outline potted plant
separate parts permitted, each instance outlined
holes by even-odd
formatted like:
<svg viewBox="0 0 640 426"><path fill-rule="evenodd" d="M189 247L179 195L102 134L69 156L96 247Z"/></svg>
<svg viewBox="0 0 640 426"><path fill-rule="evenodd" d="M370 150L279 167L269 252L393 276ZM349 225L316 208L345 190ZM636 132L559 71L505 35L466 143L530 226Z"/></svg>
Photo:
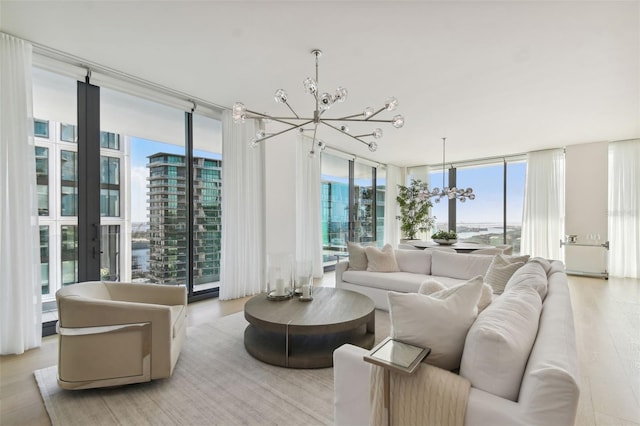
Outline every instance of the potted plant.
<svg viewBox="0 0 640 426"><path fill-rule="evenodd" d="M398 185L399 190L399 194L396 199L400 207L401 214L395 218L401 220L401 230L406 239L417 239L417 232L427 232L433 225L436 218L429 216L429 210L432 206L427 183L423 182L418 179L412 179L409 186Z"/></svg>
<svg viewBox="0 0 640 426"><path fill-rule="evenodd" d="M431 237L436 243L444 245L448 245L453 244L457 242L457 233L452 230L447 231L439 231L433 234Z"/></svg>

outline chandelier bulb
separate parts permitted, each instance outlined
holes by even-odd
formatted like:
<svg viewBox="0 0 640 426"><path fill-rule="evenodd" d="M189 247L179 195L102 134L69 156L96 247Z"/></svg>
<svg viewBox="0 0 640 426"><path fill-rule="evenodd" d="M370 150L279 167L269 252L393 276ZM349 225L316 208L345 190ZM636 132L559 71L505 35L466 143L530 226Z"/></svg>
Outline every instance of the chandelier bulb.
<svg viewBox="0 0 640 426"><path fill-rule="evenodd" d="M398 128L400 128L404 126L404 117L401 115L397 115L393 117L393 121L392 123L393 127Z"/></svg>
<svg viewBox="0 0 640 426"><path fill-rule="evenodd" d="M317 145L320 150L320 151L324 151L326 147L326 143L324 141L320 140L318 140Z"/></svg>
<svg viewBox="0 0 640 426"><path fill-rule="evenodd" d="M378 139L382 138L383 134L383 133L382 129L378 128L377 128L373 130L372 136L377 139Z"/></svg>
<svg viewBox="0 0 640 426"><path fill-rule="evenodd" d="M281 89L279 89L275 92L274 97L275 101L278 103L286 104L287 102L288 96L285 90Z"/></svg>
<svg viewBox="0 0 640 426"><path fill-rule="evenodd" d="M385 102L385 107L387 111L391 111L395 110L398 106L398 100L394 97L389 97Z"/></svg>
<svg viewBox="0 0 640 426"><path fill-rule="evenodd" d="M308 157L312 159L315 158L315 152L316 151L313 150L309 151L308 156Z"/></svg>
<svg viewBox="0 0 640 426"><path fill-rule="evenodd" d="M259 140L255 138L252 138L249 145L250 147L255 149L256 148L259 146Z"/></svg>
<svg viewBox="0 0 640 426"><path fill-rule="evenodd" d="M363 116L366 118L368 118L374 114L374 109L371 107L366 107L363 112Z"/></svg>
<svg viewBox="0 0 640 426"><path fill-rule="evenodd" d="M309 77L303 81L304 91L309 94L314 95L318 94L317 93L317 82L313 79Z"/></svg>
<svg viewBox="0 0 640 426"><path fill-rule="evenodd" d="M337 87L334 97L334 98L336 102L344 102L347 98L348 93L346 88L341 87Z"/></svg>
<svg viewBox="0 0 640 426"><path fill-rule="evenodd" d="M378 146L376 142L370 142L368 145L369 149L371 152L375 152L376 151Z"/></svg>
<svg viewBox="0 0 640 426"><path fill-rule="evenodd" d="M265 134L265 131L261 129L256 132L256 139L260 139L264 138Z"/></svg>
<svg viewBox="0 0 640 426"><path fill-rule="evenodd" d="M243 103L239 102L235 102L232 108L232 117L234 122L237 123L244 123L246 118L246 107Z"/></svg>
<svg viewBox="0 0 640 426"><path fill-rule="evenodd" d="M347 133L349 133L349 127L346 125L341 125L340 128L341 131Z"/></svg>
<svg viewBox="0 0 640 426"><path fill-rule="evenodd" d="M325 92L324 94L323 92L319 99L319 103L320 109L325 110L329 109L333 103L334 102L333 98L330 94Z"/></svg>

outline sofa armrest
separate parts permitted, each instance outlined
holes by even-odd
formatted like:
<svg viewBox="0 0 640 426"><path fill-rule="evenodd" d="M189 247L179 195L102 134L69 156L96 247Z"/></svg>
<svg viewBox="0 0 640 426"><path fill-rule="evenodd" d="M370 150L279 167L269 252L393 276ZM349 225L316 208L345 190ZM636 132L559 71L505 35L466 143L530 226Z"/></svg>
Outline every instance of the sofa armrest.
<svg viewBox="0 0 640 426"><path fill-rule="evenodd" d="M170 332L171 316L171 311L169 306L155 304L84 298L77 296L69 296L58 300L60 326L65 328L110 326L112 325L140 323L145 322L156 323Z"/></svg>
<svg viewBox="0 0 640 426"><path fill-rule="evenodd" d="M514 426L531 424L530 421L523 418L522 413L521 404L492 394L482 390L471 387L465 417L465 426L483 426L487 425L500 426Z"/></svg>
<svg viewBox="0 0 640 426"><path fill-rule="evenodd" d="M334 351L333 357L334 363L334 426L351 426L368 425L370 412L369 391L371 364L364 361L363 356L368 353L368 350L349 344L345 344Z"/></svg>
<svg viewBox="0 0 640 426"><path fill-rule="evenodd" d="M335 278L336 288L340 288L343 282L342 278L342 274L348 269L349 264L348 260L344 260L346 261L341 261L336 263L335 270Z"/></svg>
<svg viewBox="0 0 640 426"><path fill-rule="evenodd" d="M105 284L113 300L163 305L187 305L187 294L185 286L171 285L146 284L124 283L117 283L107 282Z"/></svg>

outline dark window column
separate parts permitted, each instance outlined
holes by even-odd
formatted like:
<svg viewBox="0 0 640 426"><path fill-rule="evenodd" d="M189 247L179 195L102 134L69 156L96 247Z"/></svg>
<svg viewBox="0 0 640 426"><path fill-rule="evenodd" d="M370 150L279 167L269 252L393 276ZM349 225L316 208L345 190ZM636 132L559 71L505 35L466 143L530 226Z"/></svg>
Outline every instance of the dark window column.
<svg viewBox="0 0 640 426"><path fill-rule="evenodd" d="M448 226L449 230L457 230L457 226L456 211L457 202L456 198L448 199ZM448 183L449 181L449 188L452 188L456 186L456 168L451 167L449 170Z"/></svg>
<svg viewBox="0 0 640 426"><path fill-rule="evenodd" d="M88 77L86 83L77 81L78 142L78 282L100 280L100 161L100 87L89 84Z"/></svg>

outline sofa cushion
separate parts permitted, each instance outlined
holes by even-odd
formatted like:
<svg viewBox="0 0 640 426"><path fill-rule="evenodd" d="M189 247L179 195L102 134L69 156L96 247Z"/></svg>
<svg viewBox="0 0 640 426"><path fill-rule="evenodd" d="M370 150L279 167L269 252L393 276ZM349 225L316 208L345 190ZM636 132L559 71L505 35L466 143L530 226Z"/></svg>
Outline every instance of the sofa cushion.
<svg viewBox="0 0 640 426"><path fill-rule="evenodd" d="M421 274L415 274L407 272L379 273L364 271L357 271L347 270L342 275L342 280L347 283L386 290L402 292L417 292L421 284L428 277Z"/></svg>
<svg viewBox="0 0 640 426"><path fill-rule="evenodd" d="M422 347L431 347L431 352L425 362L449 370L457 369L460 365L460 361L467 331L477 316L477 306L483 283L481 276L477 276L467 284L458 286L452 291L440 298L414 293L407 294L394 292L389 292L388 296L392 338Z"/></svg>
<svg viewBox="0 0 640 426"><path fill-rule="evenodd" d="M396 250L395 253L398 266L400 271L418 274L431 275L431 254L423 250Z"/></svg>
<svg viewBox="0 0 640 426"><path fill-rule="evenodd" d="M428 279L422 283L417 293L428 295L435 297L441 298L455 290L455 287L459 285L464 285L469 282L460 283L450 287L448 287L434 279ZM492 301L492 296L493 292L491 286L484 284L482 287L480 298L477 305L478 313L482 312Z"/></svg>
<svg viewBox="0 0 640 426"><path fill-rule="evenodd" d="M347 242L347 245L349 257L349 270L360 271L366 271L368 263L365 248L356 243L351 242Z"/></svg>
<svg viewBox="0 0 640 426"><path fill-rule="evenodd" d="M368 265L366 270L370 272L401 272L396 261L394 251L391 245L387 244L381 249L371 246L365 248Z"/></svg>
<svg viewBox="0 0 640 426"><path fill-rule="evenodd" d="M512 401L517 401L521 382L530 352L536 338L542 305L539 294L530 286L516 286L498 298L480 314L469 330L465 341L459 374L468 379L474 387Z"/></svg>
<svg viewBox="0 0 640 426"><path fill-rule="evenodd" d="M435 250L431 252L432 257L431 274L435 276L444 276L454 278L467 280L479 275L485 276L494 255L478 255L470 254L452 253Z"/></svg>
<svg viewBox="0 0 640 426"><path fill-rule="evenodd" d="M516 271L506 284L505 289L505 293L516 286L525 285L534 288L538 293L541 299L544 300L547 293L548 280L547 275L542 265L538 262L529 262Z"/></svg>
<svg viewBox="0 0 640 426"><path fill-rule="evenodd" d="M503 294L505 286L513 274L526 263L519 261L512 261L506 256L499 254L495 255L485 275L484 282L491 286L494 294Z"/></svg>
<svg viewBox="0 0 640 426"><path fill-rule="evenodd" d="M535 257L528 260L531 262L535 262L540 264L543 268L546 274L548 275L551 269L551 262L548 260L541 257Z"/></svg>

